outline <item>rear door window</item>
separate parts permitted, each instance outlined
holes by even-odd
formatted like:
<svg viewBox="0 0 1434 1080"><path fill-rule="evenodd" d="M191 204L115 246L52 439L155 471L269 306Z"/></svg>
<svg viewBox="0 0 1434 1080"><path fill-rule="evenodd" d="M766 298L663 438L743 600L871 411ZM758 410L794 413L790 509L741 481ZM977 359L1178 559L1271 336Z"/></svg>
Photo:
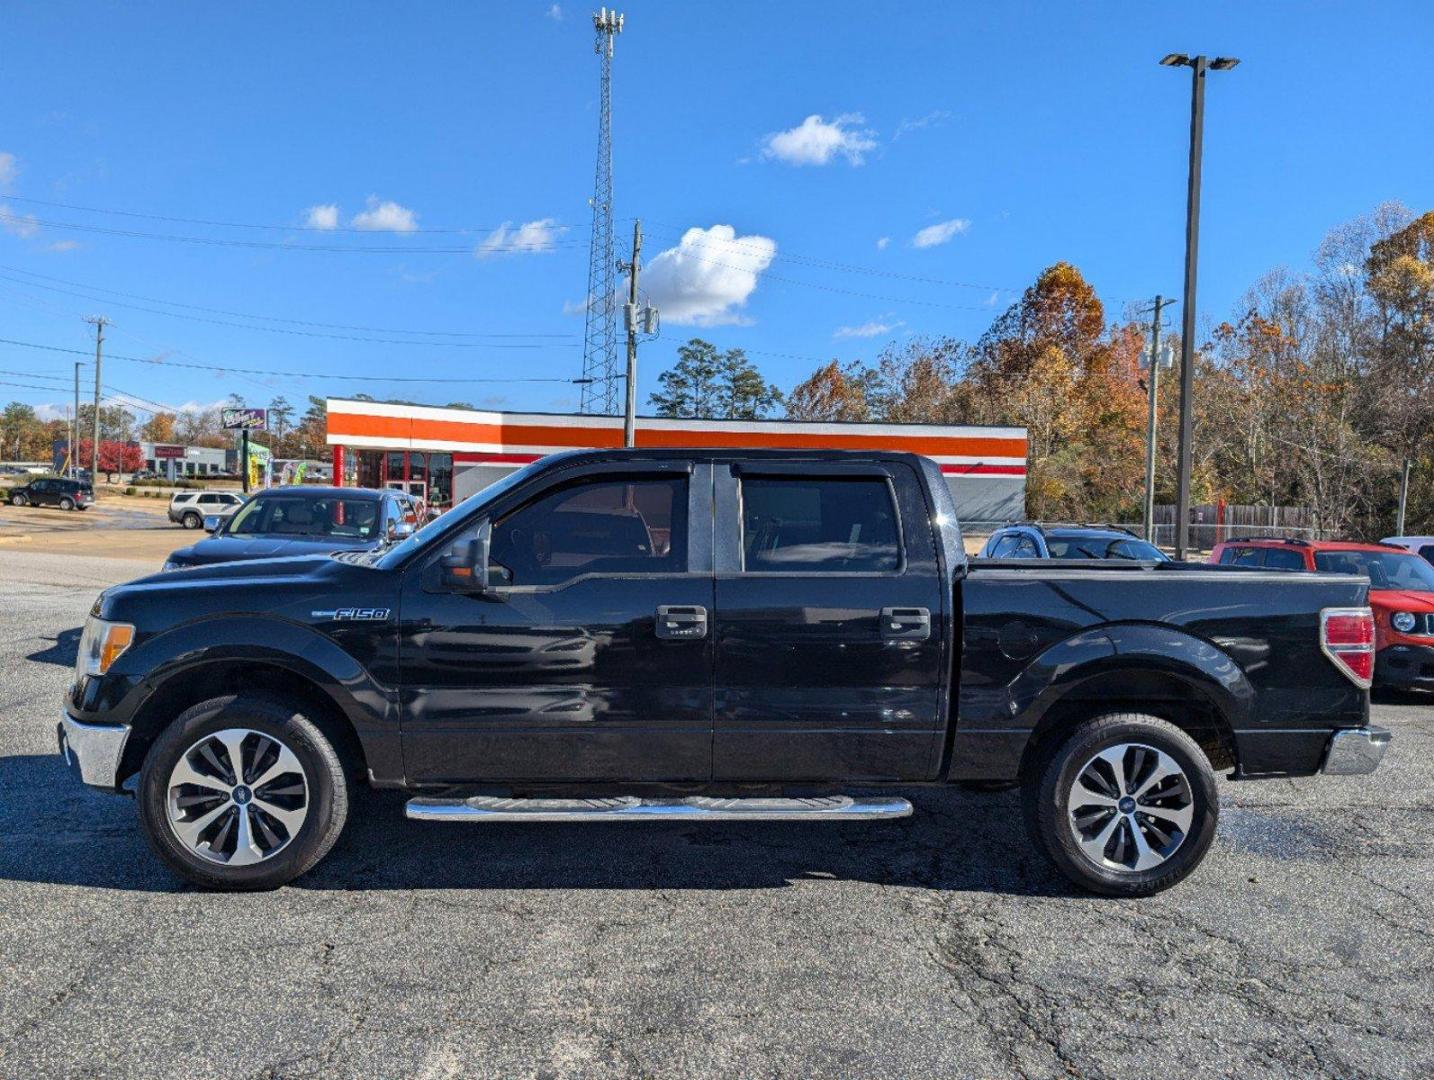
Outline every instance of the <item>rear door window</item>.
<svg viewBox="0 0 1434 1080"><path fill-rule="evenodd" d="M1306 566L1303 552L1298 550L1269 548L1265 550L1265 558L1263 564L1266 568L1272 568L1286 570L1305 570Z"/></svg>
<svg viewBox="0 0 1434 1080"><path fill-rule="evenodd" d="M817 479L747 477L742 479L743 570L750 572L809 573L845 573L898 572L902 561L896 506L887 480L876 477L832 477Z"/></svg>

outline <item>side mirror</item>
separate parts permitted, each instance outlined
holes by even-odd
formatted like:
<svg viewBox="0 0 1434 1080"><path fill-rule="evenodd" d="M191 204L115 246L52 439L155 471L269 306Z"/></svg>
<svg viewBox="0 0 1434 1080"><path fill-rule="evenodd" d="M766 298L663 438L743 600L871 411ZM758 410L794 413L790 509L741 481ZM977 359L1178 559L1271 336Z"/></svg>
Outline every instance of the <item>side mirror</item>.
<svg viewBox="0 0 1434 1080"><path fill-rule="evenodd" d="M220 515L206 515L203 519L203 526L206 531L212 534L218 531L224 522Z"/></svg>
<svg viewBox="0 0 1434 1080"><path fill-rule="evenodd" d="M485 519L478 525L475 537L467 541L455 545L452 551L440 558L443 585L456 591L471 593L482 593L488 590L488 566L491 537L491 523Z"/></svg>
<svg viewBox="0 0 1434 1080"><path fill-rule="evenodd" d="M388 538L391 540L399 540L404 539L413 534L415 530L413 523L407 520L398 520L390 519L388 526Z"/></svg>

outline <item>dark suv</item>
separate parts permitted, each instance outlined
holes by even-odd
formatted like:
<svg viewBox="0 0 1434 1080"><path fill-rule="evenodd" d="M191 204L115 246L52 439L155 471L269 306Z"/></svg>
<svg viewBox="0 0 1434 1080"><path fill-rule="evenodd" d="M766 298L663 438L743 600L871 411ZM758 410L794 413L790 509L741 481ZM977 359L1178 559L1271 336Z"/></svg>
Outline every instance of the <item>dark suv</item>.
<svg viewBox="0 0 1434 1080"><path fill-rule="evenodd" d="M978 557L1001 559L1104 559L1164 562L1169 558L1156 547L1127 530L1116 526L1043 526L1037 523L1025 522L998 529L982 548Z"/></svg>
<svg viewBox="0 0 1434 1080"><path fill-rule="evenodd" d="M12 488L9 493L9 501L16 506L52 506L67 510L85 510L94 502L93 491L89 485L74 479L54 477L35 478L25 485Z"/></svg>

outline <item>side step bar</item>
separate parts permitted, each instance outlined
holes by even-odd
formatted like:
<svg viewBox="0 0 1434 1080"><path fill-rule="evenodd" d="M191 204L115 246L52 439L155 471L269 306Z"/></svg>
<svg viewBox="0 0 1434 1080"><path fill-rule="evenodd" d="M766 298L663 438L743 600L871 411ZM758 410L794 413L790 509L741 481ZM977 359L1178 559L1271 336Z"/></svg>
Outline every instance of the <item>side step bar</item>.
<svg viewBox="0 0 1434 1080"><path fill-rule="evenodd" d="M909 816L913 809L908 799L895 797L855 797L841 795L805 798L763 797L735 798L700 796L670 799L646 799L633 796L586 798L512 798L497 796L477 796L466 798L416 797L406 803L406 818L423 821L505 822L559 822L629 820L666 821L730 821L745 820L782 821L830 820L835 821L890 819Z"/></svg>

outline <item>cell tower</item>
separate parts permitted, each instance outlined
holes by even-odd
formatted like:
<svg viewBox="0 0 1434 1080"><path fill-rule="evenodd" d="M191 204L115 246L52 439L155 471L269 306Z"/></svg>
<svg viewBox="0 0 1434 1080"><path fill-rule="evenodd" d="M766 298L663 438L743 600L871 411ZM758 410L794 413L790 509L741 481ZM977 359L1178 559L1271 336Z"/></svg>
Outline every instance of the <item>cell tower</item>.
<svg viewBox="0 0 1434 1080"><path fill-rule="evenodd" d="M592 211L592 222L583 364L584 382L581 386L580 412L611 415L618 411L618 391L622 377L618 365L616 266L614 243L611 138L611 72L615 37L623 28L623 15L604 8L592 16L596 34L595 49L600 58L599 134Z"/></svg>

